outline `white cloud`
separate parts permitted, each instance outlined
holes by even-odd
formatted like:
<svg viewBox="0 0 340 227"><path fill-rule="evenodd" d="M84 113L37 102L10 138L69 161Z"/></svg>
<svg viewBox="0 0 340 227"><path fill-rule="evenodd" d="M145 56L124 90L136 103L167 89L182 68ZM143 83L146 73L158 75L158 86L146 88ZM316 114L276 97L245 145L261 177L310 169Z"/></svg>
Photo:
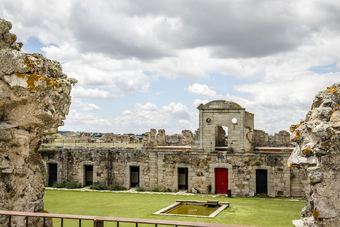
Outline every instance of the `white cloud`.
<svg viewBox="0 0 340 227"><path fill-rule="evenodd" d="M90 131L112 132L119 133L143 133L149 131L150 128L165 129L167 133L178 133L182 129L186 129L195 130L197 127L198 118L196 113L192 113L186 106L181 103L171 102L166 105L160 106L150 102L144 103L136 103L132 109L123 111L117 116L113 118L103 117L99 117L91 113L85 113L73 109L68 117L66 121L66 126L63 130L76 129L81 128L81 124L86 129Z"/></svg>
<svg viewBox="0 0 340 227"><path fill-rule="evenodd" d="M71 92L72 97L77 98L96 98L103 99L112 98L111 94L109 92L95 88L94 89L90 88L85 88L78 85L79 86L75 86L72 90L72 94Z"/></svg>
<svg viewBox="0 0 340 227"><path fill-rule="evenodd" d="M133 109L124 111L121 116L117 117L114 122L119 122L119 126L123 128L127 131L135 130L141 132L147 131L151 128L161 129L160 128L166 129L167 132L172 133L178 133L179 129L195 129L197 123L195 118L194 120L194 115L186 106L181 103L172 102L166 105L160 106L149 102L143 103L144 104L138 103L136 104Z"/></svg>
<svg viewBox="0 0 340 227"><path fill-rule="evenodd" d="M83 104L79 105L80 109L84 111L93 111L100 110L101 108L95 104L91 103L85 103L87 104Z"/></svg>
<svg viewBox="0 0 340 227"><path fill-rule="evenodd" d="M208 97L213 98L217 97L217 95L216 91L215 91L207 85L205 84L194 83L194 84L189 85L187 89L189 92L194 94Z"/></svg>
<svg viewBox="0 0 340 227"><path fill-rule="evenodd" d="M151 80L143 71L142 63L134 59L117 60L100 53L81 53L73 47L71 47L67 44L60 47L52 46L44 47L43 50L48 58L59 60L62 64L65 72L78 80L78 87L75 87L75 92L73 93L79 97L103 98L118 97L147 91Z"/></svg>
<svg viewBox="0 0 340 227"><path fill-rule="evenodd" d="M112 121L109 120L98 116L92 113L86 113L81 111L73 110L71 109L70 113L65 121L65 125L62 130L80 131L97 132L112 132Z"/></svg>
<svg viewBox="0 0 340 227"><path fill-rule="evenodd" d="M255 114L256 126L273 132L286 127L304 116L316 92L339 80L340 74L335 72L318 75L309 70L313 66L334 64L339 71L340 59L340 36L339 15L340 3L332 0L318 1L303 0L271 1L260 0L256 2L244 0L231 2L183 1L178 0L137 2L128 0L102 1L61 1L48 2L41 0L2 0L0 4L0 15L13 22L13 31L24 41L33 36L38 38L44 45L43 49L47 57L60 61L66 73L80 81L71 94L78 99L92 98L91 102L98 107L96 100L112 98L116 101L126 102L125 97L148 92L150 87L155 79L161 81L164 77L189 79L191 84L187 89L191 93L199 95L202 100L193 100L194 105L213 99L224 98L238 102ZM176 131L182 128L197 124L195 117L197 110L186 109L181 100L172 103L156 105L145 98L142 102L115 119L101 120L101 116L94 115L95 106L74 105L70 118L78 124L67 121L70 126L92 128L92 122L98 122L98 127L124 132L135 128L139 130L157 126ZM217 76L229 76L234 86L234 91L217 91L212 87L217 87L210 81L211 87L196 81L207 80ZM158 101L167 93L160 91ZM81 112L85 107L89 113L84 116Z"/></svg>
<svg viewBox="0 0 340 227"><path fill-rule="evenodd" d="M274 81L263 81L251 84L235 86L235 89L246 94L245 98L239 99L231 96L249 111L255 113L255 124L256 128L267 130L272 133L283 129L287 130L290 125L299 121L304 118L311 104L314 97L319 91L336 82L339 82L340 74L330 74L318 75L311 73L300 73L292 78L295 79L290 79L286 77L278 78Z"/></svg>
<svg viewBox="0 0 340 227"><path fill-rule="evenodd" d="M210 101L206 99L203 100L199 99L195 99L193 102L193 107L197 108L200 104L205 104Z"/></svg>

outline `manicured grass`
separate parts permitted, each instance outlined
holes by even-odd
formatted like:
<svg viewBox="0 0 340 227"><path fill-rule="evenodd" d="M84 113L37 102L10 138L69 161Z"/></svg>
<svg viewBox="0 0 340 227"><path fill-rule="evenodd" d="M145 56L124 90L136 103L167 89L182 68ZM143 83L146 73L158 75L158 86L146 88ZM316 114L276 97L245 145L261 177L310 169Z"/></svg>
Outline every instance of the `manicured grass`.
<svg viewBox="0 0 340 227"><path fill-rule="evenodd" d="M299 218L299 214L304 202L290 199L268 198L234 198L214 197L210 195L178 195L160 194L132 193L90 192L68 191L47 190L45 196L45 210L51 213L57 213L87 215L124 217L158 219L164 219L203 222L212 222L228 224L239 224L266 227L270 227L291 226L291 220ZM216 200L230 202L231 206L214 218L173 217L171 217L151 214L173 203L177 200ZM65 224L64 226L77 226L76 222ZM82 226L92 226L86 223ZM114 225L104 225L107 226L116 226Z"/></svg>

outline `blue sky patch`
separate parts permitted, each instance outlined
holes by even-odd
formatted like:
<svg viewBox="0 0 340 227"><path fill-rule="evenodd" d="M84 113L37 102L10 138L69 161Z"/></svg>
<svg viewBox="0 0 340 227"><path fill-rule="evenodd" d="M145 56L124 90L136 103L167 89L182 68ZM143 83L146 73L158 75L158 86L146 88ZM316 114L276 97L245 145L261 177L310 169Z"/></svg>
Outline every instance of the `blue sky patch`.
<svg viewBox="0 0 340 227"><path fill-rule="evenodd" d="M332 64L331 64L315 66L310 67L308 70L318 74L324 74L334 72L339 72L340 70L338 69L337 68L335 63L334 63Z"/></svg>
<svg viewBox="0 0 340 227"><path fill-rule="evenodd" d="M38 38L34 37L30 36L32 37L29 37L27 41L24 44L24 49L31 53L43 53L42 49L44 46L39 40Z"/></svg>

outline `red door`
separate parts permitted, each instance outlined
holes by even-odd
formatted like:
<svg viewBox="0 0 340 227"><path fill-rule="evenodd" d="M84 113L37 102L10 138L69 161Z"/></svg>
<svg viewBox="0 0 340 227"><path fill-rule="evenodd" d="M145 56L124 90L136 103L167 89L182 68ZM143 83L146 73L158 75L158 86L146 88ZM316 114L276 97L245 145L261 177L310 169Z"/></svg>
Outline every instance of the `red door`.
<svg viewBox="0 0 340 227"><path fill-rule="evenodd" d="M228 190L228 169L224 168L215 168L215 193L218 194L227 194Z"/></svg>

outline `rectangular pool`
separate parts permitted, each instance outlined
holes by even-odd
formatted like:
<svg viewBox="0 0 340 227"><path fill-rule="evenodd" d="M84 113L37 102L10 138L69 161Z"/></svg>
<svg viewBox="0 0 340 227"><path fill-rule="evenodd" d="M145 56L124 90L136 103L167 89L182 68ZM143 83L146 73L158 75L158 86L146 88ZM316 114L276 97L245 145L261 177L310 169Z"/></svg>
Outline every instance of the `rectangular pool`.
<svg viewBox="0 0 340 227"><path fill-rule="evenodd" d="M164 215L185 216L207 217L214 217L220 213L223 210L228 207L229 207L229 203L220 203L217 201L210 201L206 202L202 201L175 201L177 202L173 204L154 213L155 214Z"/></svg>

